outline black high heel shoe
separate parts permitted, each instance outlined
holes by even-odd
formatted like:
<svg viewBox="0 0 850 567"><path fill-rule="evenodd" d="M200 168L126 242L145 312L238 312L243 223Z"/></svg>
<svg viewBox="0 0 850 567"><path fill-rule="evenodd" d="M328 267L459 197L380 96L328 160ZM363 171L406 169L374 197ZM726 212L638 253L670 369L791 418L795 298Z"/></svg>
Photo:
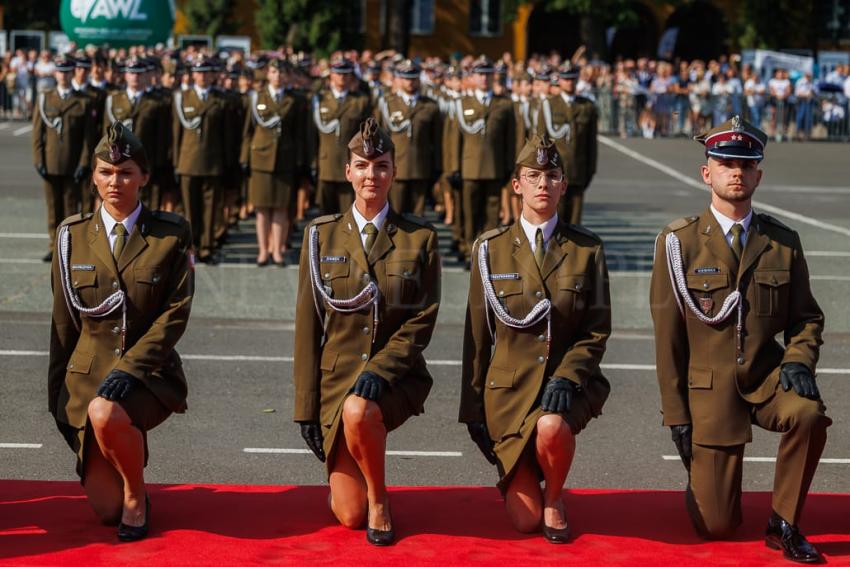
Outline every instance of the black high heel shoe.
<svg viewBox="0 0 850 567"><path fill-rule="evenodd" d="M145 520L143 526L133 526L127 525L122 522L119 523L117 533L119 541L128 542L138 541L146 538L148 534L149 528L150 504L149 496L146 493L145 502Z"/></svg>
<svg viewBox="0 0 850 567"><path fill-rule="evenodd" d="M568 542L571 534L570 527L566 520L566 514L562 507L562 516L565 524L563 528L556 528L547 526L544 519L542 523L542 532L545 539L549 542L555 544L563 544Z"/></svg>
<svg viewBox="0 0 850 567"><path fill-rule="evenodd" d="M393 529L383 530L368 527L368 508L367 511L367 521L366 538L368 543L375 546L388 546L393 544L395 540L395 534Z"/></svg>

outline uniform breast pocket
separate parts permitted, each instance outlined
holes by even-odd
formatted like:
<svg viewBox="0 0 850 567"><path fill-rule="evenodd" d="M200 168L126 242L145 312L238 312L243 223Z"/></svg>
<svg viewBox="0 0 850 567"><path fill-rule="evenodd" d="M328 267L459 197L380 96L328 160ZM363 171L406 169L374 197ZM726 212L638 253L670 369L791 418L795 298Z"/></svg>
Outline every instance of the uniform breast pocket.
<svg viewBox="0 0 850 567"><path fill-rule="evenodd" d="M138 267L134 269L135 289L136 293L131 294L130 300L140 306L156 306L162 301L164 276L160 267Z"/></svg>
<svg viewBox="0 0 850 567"><path fill-rule="evenodd" d="M71 274L71 284L84 306L89 307L95 306L99 304L99 295L97 287L97 273L94 271L80 271L74 270Z"/></svg>
<svg viewBox="0 0 850 567"><path fill-rule="evenodd" d="M705 315L710 317L714 316L730 292L729 285L729 278L728 274L722 273L717 274L694 274L686 276L687 282L687 286L694 301L697 306ZM685 310L688 317L695 317L689 308Z"/></svg>
<svg viewBox="0 0 850 567"><path fill-rule="evenodd" d="M320 265L320 271L325 290L333 299L345 299L349 298L347 278L348 278L350 269L348 262L322 262Z"/></svg>
<svg viewBox="0 0 850 567"><path fill-rule="evenodd" d="M764 317L773 317L779 315L783 305L787 304L789 299L790 281L790 270L756 270L754 273L755 286L756 290L755 296L756 310L757 315Z"/></svg>
<svg viewBox="0 0 850 567"><path fill-rule="evenodd" d="M566 313L585 310L587 306L586 296L588 289L588 276L584 274L558 275L557 282L558 292L554 300L559 310Z"/></svg>
<svg viewBox="0 0 850 567"><path fill-rule="evenodd" d="M386 265L387 279L387 303L395 307L408 308L422 307L416 304L420 283L421 272L418 261L413 260L406 261L388 261Z"/></svg>
<svg viewBox="0 0 850 567"><path fill-rule="evenodd" d="M492 282L494 291L497 298L506 309L511 316L522 319L525 315L528 307L523 296L523 281L520 279L505 279L503 280L497 280Z"/></svg>

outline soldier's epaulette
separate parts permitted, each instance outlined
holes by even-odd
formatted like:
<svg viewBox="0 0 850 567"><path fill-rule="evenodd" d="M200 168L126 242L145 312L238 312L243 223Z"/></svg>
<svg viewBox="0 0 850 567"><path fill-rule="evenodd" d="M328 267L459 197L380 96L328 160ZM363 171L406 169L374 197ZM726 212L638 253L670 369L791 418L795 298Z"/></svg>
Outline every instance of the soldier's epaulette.
<svg viewBox="0 0 850 567"><path fill-rule="evenodd" d="M678 219L668 224L665 230L672 232L677 231L697 221L700 218L697 216L691 216Z"/></svg>
<svg viewBox="0 0 850 567"><path fill-rule="evenodd" d="M596 241L601 242L601 238L596 234L583 226L574 224L568 224L569 229L575 232L577 232L592 239Z"/></svg>
<svg viewBox="0 0 850 567"><path fill-rule="evenodd" d="M759 218L764 221L774 225L790 232L794 232L795 231L774 217L765 213L758 213Z"/></svg>
<svg viewBox="0 0 850 567"><path fill-rule="evenodd" d="M503 226L492 229L481 234L477 239L477 241L489 240L507 231L511 227L510 226Z"/></svg>
<svg viewBox="0 0 850 567"><path fill-rule="evenodd" d="M317 217L311 221L311 225L315 226L318 225L336 221L343 216L341 213L333 213L335 214L330 214Z"/></svg>
<svg viewBox="0 0 850 567"><path fill-rule="evenodd" d="M66 226L76 224L85 220L87 220L93 216L93 213L77 213L66 218L61 222L60 226Z"/></svg>
<svg viewBox="0 0 850 567"><path fill-rule="evenodd" d="M155 210L157 211L152 211L152 215L157 219L161 220L175 224L180 225L185 221L184 217L175 213L159 210Z"/></svg>

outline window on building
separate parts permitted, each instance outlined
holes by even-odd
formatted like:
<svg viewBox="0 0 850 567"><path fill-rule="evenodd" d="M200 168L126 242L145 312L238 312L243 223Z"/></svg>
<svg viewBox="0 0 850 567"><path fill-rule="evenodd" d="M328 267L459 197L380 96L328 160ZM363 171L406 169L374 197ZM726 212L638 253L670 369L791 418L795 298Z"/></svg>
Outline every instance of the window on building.
<svg viewBox="0 0 850 567"><path fill-rule="evenodd" d="M411 33L418 35L429 35L434 33L434 0L413 0L411 11Z"/></svg>
<svg viewBox="0 0 850 567"><path fill-rule="evenodd" d="M501 0L470 0L470 34L476 36L488 36L501 35L502 31L501 20Z"/></svg>

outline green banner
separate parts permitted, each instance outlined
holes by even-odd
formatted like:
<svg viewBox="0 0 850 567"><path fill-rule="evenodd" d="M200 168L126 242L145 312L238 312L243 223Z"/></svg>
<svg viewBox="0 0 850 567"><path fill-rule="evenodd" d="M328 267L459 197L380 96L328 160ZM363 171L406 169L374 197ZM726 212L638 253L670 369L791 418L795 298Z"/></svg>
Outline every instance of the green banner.
<svg viewBox="0 0 850 567"><path fill-rule="evenodd" d="M175 19L175 11L174 0L62 0L60 11L60 20L63 31L80 46L91 43L97 45L108 44L115 47L125 47L135 45L151 45L166 41L171 33Z"/></svg>

